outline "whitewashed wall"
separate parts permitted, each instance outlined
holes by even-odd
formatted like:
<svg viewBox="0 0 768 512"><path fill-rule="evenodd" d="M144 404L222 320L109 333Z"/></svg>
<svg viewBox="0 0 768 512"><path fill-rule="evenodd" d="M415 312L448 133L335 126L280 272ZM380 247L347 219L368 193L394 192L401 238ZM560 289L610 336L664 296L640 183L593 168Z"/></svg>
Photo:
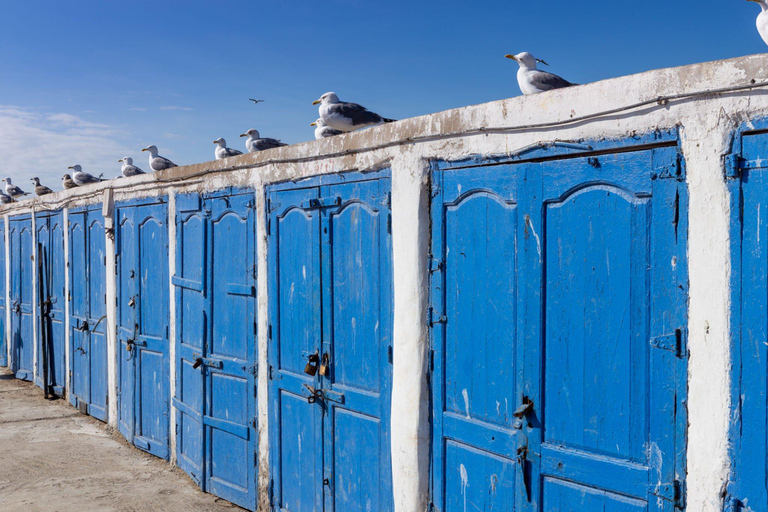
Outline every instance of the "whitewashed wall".
<svg viewBox="0 0 768 512"><path fill-rule="evenodd" d="M391 167L394 265L394 336L392 454L396 510L403 512L422 511L427 507L429 453L428 392L426 380L428 272L426 266L429 249L428 172L430 159L459 159L472 155L503 156L539 142L628 137L658 129L680 128L689 190L689 269L690 275L688 407L687 504L691 511L720 512L728 474L729 360L729 243L730 201L724 178L723 157L729 152L732 133L739 126L768 114L768 97L761 86L768 77L768 60L762 55L650 72L529 97L517 97L406 120L356 133L198 165L94 185L3 207L7 229L9 216L41 208L72 207L99 202L169 194L169 228L170 254L175 256L174 193L205 191L231 186L250 187L256 191L258 212L258 251L259 365L267 368L267 240L265 231L264 186L270 183L344 171ZM268 446L267 374L259 371L260 479L261 505L266 510L269 477ZM114 256L107 259L107 299L110 330L110 424L116 421L116 361ZM169 282L172 346L175 338L175 301ZM114 254L114 243L107 237L107 254ZM516 93L516 85L510 83L510 93Z"/></svg>

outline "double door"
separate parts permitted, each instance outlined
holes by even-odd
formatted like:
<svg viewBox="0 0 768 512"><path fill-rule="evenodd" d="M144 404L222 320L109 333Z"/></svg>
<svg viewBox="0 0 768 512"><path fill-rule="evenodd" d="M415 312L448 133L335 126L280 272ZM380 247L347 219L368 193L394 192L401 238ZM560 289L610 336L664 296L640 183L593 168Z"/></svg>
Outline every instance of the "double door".
<svg viewBox="0 0 768 512"><path fill-rule="evenodd" d="M118 340L118 428L128 441L143 450L167 460L169 456L169 412L170 404L169 387L169 287L167 203L154 201L134 201L116 205L117 292Z"/></svg>
<svg viewBox="0 0 768 512"><path fill-rule="evenodd" d="M253 192L227 190L211 196L179 195L176 199L176 270L172 280L175 289L177 317L176 372L176 388L173 400L178 428L177 462L202 489L249 509L256 509L256 460L258 439L256 425L256 315L255 200Z"/></svg>
<svg viewBox="0 0 768 512"><path fill-rule="evenodd" d="M660 148L542 162L437 171L433 175L432 302L430 312L433 352L431 375L433 403L432 498L436 510L671 511L681 505L684 445L685 342L687 284L686 259L686 189L676 147Z"/></svg>
<svg viewBox="0 0 768 512"><path fill-rule="evenodd" d="M386 173L371 176L353 175L295 185L274 186L268 193L270 332L270 432L273 503L275 510L304 511L391 510L390 415L392 328L392 287L390 213L390 181Z"/></svg>
<svg viewBox="0 0 768 512"><path fill-rule="evenodd" d="M35 380L37 385L58 396L63 397L66 384L65 367L65 282L64 226L62 212L36 216L37 264L38 275L37 284L37 366L38 370Z"/></svg>
<svg viewBox="0 0 768 512"><path fill-rule="evenodd" d="M35 260L34 255L33 234L31 218L27 217L10 219L10 231L9 235L11 266L11 287L10 291L12 360L12 369L18 379L32 381L34 377L34 358L33 303L35 299L35 291L33 285L33 276Z"/></svg>
<svg viewBox="0 0 768 512"><path fill-rule="evenodd" d="M83 412L103 421L107 421L108 401L108 369L106 305L106 254L104 221L100 205L94 208L73 210L69 214L69 219L70 333L70 402Z"/></svg>

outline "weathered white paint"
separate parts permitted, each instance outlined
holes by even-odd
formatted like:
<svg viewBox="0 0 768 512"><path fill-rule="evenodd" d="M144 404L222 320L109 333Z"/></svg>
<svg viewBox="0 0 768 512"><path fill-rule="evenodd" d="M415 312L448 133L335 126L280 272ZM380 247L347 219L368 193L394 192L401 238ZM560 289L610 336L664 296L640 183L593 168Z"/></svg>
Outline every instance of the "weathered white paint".
<svg viewBox="0 0 768 512"><path fill-rule="evenodd" d="M68 293L70 289L70 278L69 225L69 209L64 207L63 214L64 259L65 273L64 279L65 283L64 308L65 316L64 320L65 340L64 346L65 354L65 383L64 398L70 400L71 378L70 374L71 354L71 349L70 344L71 340L70 325L70 303ZM109 328L106 328L107 332L109 332Z"/></svg>
<svg viewBox="0 0 768 512"><path fill-rule="evenodd" d="M169 395L172 399L176 394L176 380L177 376L176 355L177 332L176 327L176 319L177 309L175 288L172 282L172 278L176 270L176 252L177 236L175 219L176 215L176 196L172 188L168 195L168 210L167 214L168 236L169 271L169 350L170 378ZM171 399L169 406L170 419L170 463L176 464L177 457L176 448L177 444L176 421L176 410Z"/></svg>
<svg viewBox="0 0 768 512"><path fill-rule="evenodd" d="M33 382L37 382L41 378L40 371L38 367L38 339L37 304L39 299L38 284L38 265L37 226L34 206L31 213L31 221L32 231L31 235L32 243L32 284L31 297L33 297L31 310L32 326L33 354L33 361L32 365L33 375Z"/></svg>
<svg viewBox="0 0 768 512"><path fill-rule="evenodd" d="M428 294L426 264L429 242L427 161L434 158L452 160L474 155L504 156L538 142L629 137L659 129L680 127L690 189L689 234L690 304L689 313L689 403L687 499L689 510L719 512L722 506L720 494L728 475L727 432L729 390L729 199L723 176L722 158L732 131L738 124L768 114L768 94L744 90L723 94L712 94L655 103L659 96L690 94L763 81L768 75L768 60L762 55L650 72L532 96L507 99L406 120L347 135L88 186L2 207L1 212L18 216L32 204L44 203L49 207L77 206L101 201L101 190L113 188L116 200L163 195L171 185L180 193L213 190L229 186L254 187L260 214L257 230L258 269L259 387L258 411L260 430L259 480L263 506L268 484L268 409L266 372L268 311L264 187L270 183L350 170L370 170L392 167L393 251L395 274L395 306L392 450L396 510L410 512L424 510L427 502L429 449L428 400L425 376L427 339L426 312ZM550 128L530 127L543 123L568 121L591 115L595 118ZM647 106L605 115L597 114L643 101L651 101ZM487 132L461 136L458 132L482 128Z"/></svg>
<svg viewBox="0 0 768 512"><path fill-rule="evenodd" d="M116 299L117 295L116 258L116 248L114 232L115 227L114 210L114 198L110 190L105 190L103 195L102 212L104 220L106 262L105 267L106 319L108 323L105 330L107 345L107 389L108 393L107 416L108 424L114 428L118 428L118 399L117 378L120 353L117 341L117 310Z"/></svg>
<svg viewBox="0 0 768 512"><path fill-rule="evenodd" d="M10 256L10 238L9 227L10 229L9 215L3 215L3 220L5 227L4 237L5 265L5 289L4 293L5 301L5 331L8 368L13 368L12 353L12 345L11 314L10 291L11 287L10 282L11 277Z"/></svg>

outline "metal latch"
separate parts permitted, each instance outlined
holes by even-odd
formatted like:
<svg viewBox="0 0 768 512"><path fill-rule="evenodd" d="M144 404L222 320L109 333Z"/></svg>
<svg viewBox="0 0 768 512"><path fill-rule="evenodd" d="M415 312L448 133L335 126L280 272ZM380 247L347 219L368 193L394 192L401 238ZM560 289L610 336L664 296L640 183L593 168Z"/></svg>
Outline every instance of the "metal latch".
<svg viewBox="0 0 768 512"><path fill-rule="evenodd" d="M676 329L674 333L659 336L651 338L651 345L656 348L673 352L677 357L681 357L685 356L686 350L685 329Z"/></svg>
<svg viewBox="0 0 768 512"><path fill-rule="evenodd" d="M334 197L316 198L310 199L301 203L302 208L307 209L313 209L317 208L339 206L341 203L341 196L332 196Z"/></svg>
<svg viewBox="0 0 768 512"><path fill-rule="evenodd" d="M682 493L680 481L676 480L670 483L661 483L648 486L648 492L649 494L673 503L675 507L682 508Z"/></svg>

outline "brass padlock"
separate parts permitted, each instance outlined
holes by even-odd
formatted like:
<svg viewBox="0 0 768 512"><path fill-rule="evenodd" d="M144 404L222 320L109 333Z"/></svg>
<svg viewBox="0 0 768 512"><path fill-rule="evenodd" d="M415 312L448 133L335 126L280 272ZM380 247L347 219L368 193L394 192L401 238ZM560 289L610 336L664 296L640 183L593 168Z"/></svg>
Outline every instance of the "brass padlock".
<svg viewBox="0 0 768 512"><path fill-rule="evenodd" d="M328 372L329 362L329 358L328 353L324 353L322 357L321 363L319 369L319 374L322 376L326 376Z"/></svg>
<svg viewBox="0 0 768 512"><path fill-rule="evenodd" d="M318 366L320 359L318 353L308 355L308 361L303 372L311 376L315 376L317 372Z"/></svg>

